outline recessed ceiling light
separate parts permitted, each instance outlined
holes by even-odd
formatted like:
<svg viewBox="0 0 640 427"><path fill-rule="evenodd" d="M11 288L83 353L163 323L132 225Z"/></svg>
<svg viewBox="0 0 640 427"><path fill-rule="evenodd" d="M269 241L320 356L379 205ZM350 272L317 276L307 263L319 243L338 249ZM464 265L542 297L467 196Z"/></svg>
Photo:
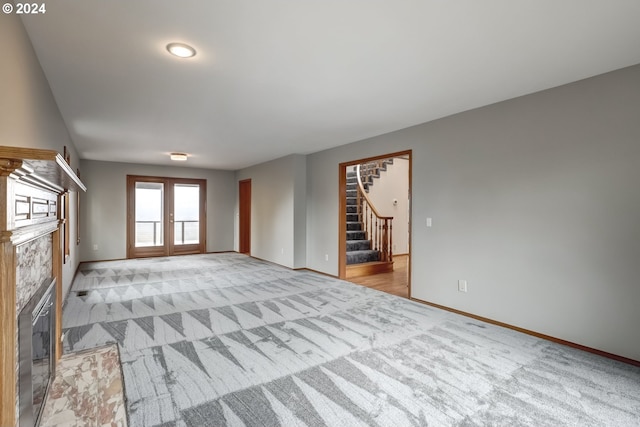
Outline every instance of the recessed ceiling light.
<svg viewBox="0 0 640 427"><path fill-rule="evenodd" d="M186 161L188 156L184 153L170 153L170 156L171 160L176 161Z"/></svg>
<svg viewBox="0 0 640 427"><path fill-rule="evenodd" d="M186 44L182 43L169 43L166 47L169 52L175 56L182 58L189 58L195 56L196 52L194 48Z"/></svg>

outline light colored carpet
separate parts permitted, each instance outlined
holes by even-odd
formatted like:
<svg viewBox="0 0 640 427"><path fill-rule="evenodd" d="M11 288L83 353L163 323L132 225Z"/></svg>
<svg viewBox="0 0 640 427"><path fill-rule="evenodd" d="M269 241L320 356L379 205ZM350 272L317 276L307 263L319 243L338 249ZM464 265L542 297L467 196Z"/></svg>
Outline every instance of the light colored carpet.
<svg viewBox="0 0 640 427"><path fill-rule="evenodd" d="M120 346L130 426L515 426L640 426L640 368L620 363L329 277L307 272L293 271L235 253L82 264L63 312L66 351L78 350L116 341ZM76 294L81 290L89 292L84 297Z"/></svg>

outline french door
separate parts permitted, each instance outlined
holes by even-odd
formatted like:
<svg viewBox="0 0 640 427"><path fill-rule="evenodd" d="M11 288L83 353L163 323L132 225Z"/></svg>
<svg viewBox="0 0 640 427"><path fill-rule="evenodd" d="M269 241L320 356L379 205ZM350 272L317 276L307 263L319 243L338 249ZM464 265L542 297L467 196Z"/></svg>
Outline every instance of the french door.
<svg viewBox="0 0 640 427"><path fill-rule="evenodd" d="M184 254L205 253L206 247L206 180L137 176L127 175L127 258L179 255Z"/></svg>

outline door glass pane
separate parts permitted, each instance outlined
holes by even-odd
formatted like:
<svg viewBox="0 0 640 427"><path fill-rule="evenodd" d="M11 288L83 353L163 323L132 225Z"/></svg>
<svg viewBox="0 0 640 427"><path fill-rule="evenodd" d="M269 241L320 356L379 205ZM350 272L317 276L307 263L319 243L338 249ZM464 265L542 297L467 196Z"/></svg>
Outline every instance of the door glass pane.
<svg viewBox="0 0 640 427"><path fill-rule="evenodd" d="M199 216L200 208L199 204L200 194L200 186L196 184L174 184L174 245L195 244L199 244Z"/></svg>
<svg viewBox="0 0 640 427"><path fill-rule="evenodd" d="M164 183L142 182L136 182L135 193L135 247L164 246L163 225L163 217Z"/></svg>

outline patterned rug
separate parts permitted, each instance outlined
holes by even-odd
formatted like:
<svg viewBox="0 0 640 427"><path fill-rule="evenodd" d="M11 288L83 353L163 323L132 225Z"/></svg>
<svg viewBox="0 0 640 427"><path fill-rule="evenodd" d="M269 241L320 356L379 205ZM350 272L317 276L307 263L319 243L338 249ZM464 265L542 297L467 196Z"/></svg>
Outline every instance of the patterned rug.
<svg viewBox="0 0 640 427"><path fill-rule="evenodd" d="M82 264L64 309L65 351L75 351L116 341L120 348L130 426L501 426L640 426L640 368L617 362L322 275L304 271L294 271L239 254L228 253Z"/></svg>

